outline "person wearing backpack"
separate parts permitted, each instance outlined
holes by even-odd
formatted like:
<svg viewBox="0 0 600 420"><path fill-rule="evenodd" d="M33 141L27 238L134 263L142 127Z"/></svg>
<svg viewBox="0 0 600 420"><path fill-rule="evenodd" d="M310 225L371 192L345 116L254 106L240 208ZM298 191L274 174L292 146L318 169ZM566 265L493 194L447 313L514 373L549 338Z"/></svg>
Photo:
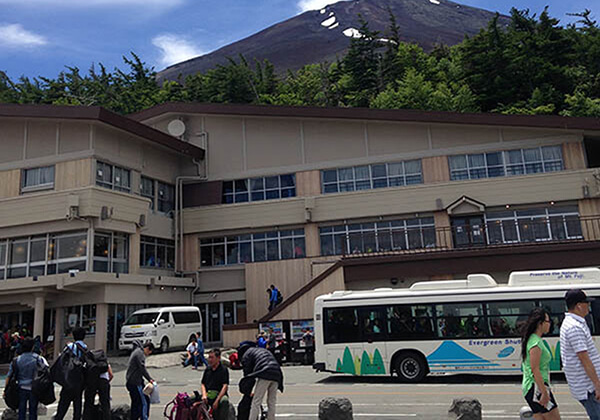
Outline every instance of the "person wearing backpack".
<svg viewBox="0 0 600 420"><path fill-rule="evenodd" d="M98 395L102 417L103 420L111 420L110 383L114 376L110 364L107 364L107 369L101 373L93 370L86 372L86 385L84 393L84 401L83 420L92 420L96 418L94 403L96 395Z"/></svg>
<svg viewBox="0 0 600 420"><path fill-rule="evenodd" d="M80 420L82 415L82 396L85 386L82 379L82 383L76 384L70 384L70 387L63 387L60 394L57 412L54 420L63 420L68 411L69 407L73 402L73 420ZM72 334L75 341L67 344L63 352L69 351L78 359L83 361L85 351L87 350L87 346L84 341L86 333L85 329L78 327L73 330Z"/></svg>
<svg viewBox="0 0 600 420"><path fill-rule="evenodd" d="M153 353L154 347L152 343L148 342L143 345L139 340L133 340L133 350L129 359L126 375L126 387L130 395L131 401L131 420L147 420L149 417L149 397L143 393L144 383L144 377L148 382L156 383L149 374L146 368L145 363L146 357Z"/></svg>
<svg viewBox="0 0 600 420"><path fill-rule="evenodd" d="M17 374L17 380L19 391L19 397L18 420L26 420L27 409L29 406L29 420L37 420L38 399L32 392L32 384L37 375L38 369L48 365L47 361L41 356L33 353L34 342L32 338L28 337L22 343L22 354L16 358L15 364L17 372L13 372L13 364L10 365L9 371L6 380L7 385L13 375Z"/></svg>

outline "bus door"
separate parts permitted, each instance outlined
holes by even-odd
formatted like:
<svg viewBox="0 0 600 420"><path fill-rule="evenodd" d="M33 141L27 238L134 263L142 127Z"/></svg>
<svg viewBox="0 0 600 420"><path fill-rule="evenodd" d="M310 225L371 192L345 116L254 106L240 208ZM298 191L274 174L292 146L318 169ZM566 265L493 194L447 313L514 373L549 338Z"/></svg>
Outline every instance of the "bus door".
<svg viewBox="0 0 600 420"><path fill-rule="evenodd" d="M342 307L340 308L326 308L324 311L324 335L323 339L326 353L326 369L342 373L356 375L360 375L360 361L362 357L363 349L363 345L361 338L358 310L353 307Z"/></svg>
<svg viewBox="0 0 600 420"><path fill-rule="evenodd" d="M362 337L363 351L360 360L360 375L368 375L389 374L389 362L387 358L386 344L387 336L387 324L386 320L387 314L384 307L364 307L359 309L359 320Z"/></svg>

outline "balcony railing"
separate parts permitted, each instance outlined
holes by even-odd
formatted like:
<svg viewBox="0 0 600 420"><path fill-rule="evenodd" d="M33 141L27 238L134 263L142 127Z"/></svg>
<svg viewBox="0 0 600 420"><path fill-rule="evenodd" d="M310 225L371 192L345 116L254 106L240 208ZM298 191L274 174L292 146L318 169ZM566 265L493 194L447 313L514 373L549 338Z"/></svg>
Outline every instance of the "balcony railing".
<svg viewBox="0 0 600 420"><path fill-rule="evenodd" d="M402 229L381 229L370 231L350 232L335 239L335 254L347 257L359 256L435 252L452 250L522 246L536 244L549 244L600 241L600 216L589 217L569 216L534 218L499 220L445 227L425 227Z"/></svg>

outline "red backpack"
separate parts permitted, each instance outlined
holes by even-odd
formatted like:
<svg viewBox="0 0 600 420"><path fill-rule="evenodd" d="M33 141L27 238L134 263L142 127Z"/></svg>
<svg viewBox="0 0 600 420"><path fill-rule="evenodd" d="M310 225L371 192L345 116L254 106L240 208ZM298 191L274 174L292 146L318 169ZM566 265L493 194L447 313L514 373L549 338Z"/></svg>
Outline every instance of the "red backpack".
<svg viewBox="0 0 600 420"><path fill-rule="evenodd" d="M167 419L172 420L188 420L191 418L192 402L190 398L187 393L178 393L176 397L170 402L166 405L163 414Z"/></svg>

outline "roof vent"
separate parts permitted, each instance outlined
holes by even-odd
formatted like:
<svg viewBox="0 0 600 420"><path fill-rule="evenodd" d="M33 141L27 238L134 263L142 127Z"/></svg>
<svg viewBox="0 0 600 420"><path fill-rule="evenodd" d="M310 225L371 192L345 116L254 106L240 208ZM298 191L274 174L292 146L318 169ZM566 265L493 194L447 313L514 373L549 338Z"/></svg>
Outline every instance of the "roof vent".
<svg viewBox="0 0 600 420"><path fill-rule="evenodd" d="M184 122L182 120L178 119L173 119L175 120L170 121L167 127L168 133L173 136L176 137L180 137L184 134L186 130L186 126Z"/></svg>

